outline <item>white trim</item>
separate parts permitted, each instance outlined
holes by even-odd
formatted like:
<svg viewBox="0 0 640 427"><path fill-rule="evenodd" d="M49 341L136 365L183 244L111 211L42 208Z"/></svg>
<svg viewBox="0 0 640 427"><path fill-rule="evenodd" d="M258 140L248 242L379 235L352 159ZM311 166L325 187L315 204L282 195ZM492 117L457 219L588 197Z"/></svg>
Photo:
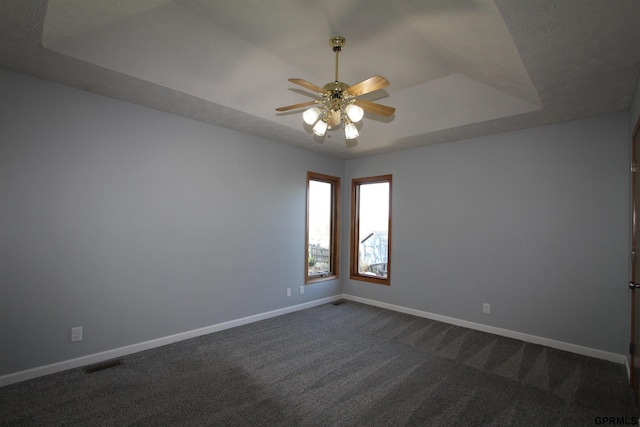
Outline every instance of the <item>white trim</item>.
<svg viewBox="0 0 640 427"><path fill-rule="evenodd" d="M342 297L349 300L400 312L459 326L484 332L516 339L527 342L537 344L578 354L588 356L613 362L623 364L627 363L627 359L626 355L618 354L601 350L541 337L500 328L463 320L405 307L346 294Z"/></svg>
<svg viewBox="0 0 640 427"><path fill-rule="evenodd" d="M343 294L325 298L305 303L237 319L205 327L160 338L102 352L76 358L55 363L9 374L0 377L0 387L35 378L112 359L138 352L197 337L235 327L282 315L332 302L343 298Z"/></svg>
<svg viewBox="0 0 640 427"><path fill-rule="evenodd" d="M631 385L631 370L629 362L629 358L625 356L625 360L624 362L629 382L629 385Z"/></svg>
<svg viewBox="0 0 640 427"><path fill-rule="evenodd" d="M120 357L142 351L220 331L274 317L336 301L341 299L345 299L433 320L507 337L583 355L619 363L626 366L628 376L630 377L630 370L627 356L532 335L522 333L436 314L378 301L346 294L340 294L334 296L237 319L189 331L85 356L5 375L0 377L0 387L27 380Z"/></svg>

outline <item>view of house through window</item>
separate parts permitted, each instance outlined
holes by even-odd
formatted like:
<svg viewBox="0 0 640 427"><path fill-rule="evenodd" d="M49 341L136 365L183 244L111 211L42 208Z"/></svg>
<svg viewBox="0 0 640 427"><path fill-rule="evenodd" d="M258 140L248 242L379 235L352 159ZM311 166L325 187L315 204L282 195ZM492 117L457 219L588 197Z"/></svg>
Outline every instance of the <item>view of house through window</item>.
<svg viewBox="0 0 640 427"><path fill-rule="evenodd" d="M389 284L390 259L390 240L391 230L390 225L391 175L354 179L352 188L351 267L351 279L369 281L384 284Z"/></svg>
<svg viewBox="0 0 640 427"><path fill-rule="evenodd" d="M307 197L307 231L306 282L337 277L338 273L338 220L339 178L309 172L307 182L308 186Z"/></svg>

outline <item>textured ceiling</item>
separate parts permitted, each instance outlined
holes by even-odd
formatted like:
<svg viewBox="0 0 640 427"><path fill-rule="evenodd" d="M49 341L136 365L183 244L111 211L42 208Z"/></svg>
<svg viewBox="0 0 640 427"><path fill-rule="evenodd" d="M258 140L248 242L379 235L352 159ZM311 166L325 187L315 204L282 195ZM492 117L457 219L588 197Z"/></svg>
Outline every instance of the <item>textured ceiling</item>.
<svg viewBox="0 0 640 427"><path fill-rule="evenodd" d="M279 0L4 0L0 2L0 63L1 67L281 142L343 158L350 158L627 110L640 69L640 2L634 0L540 0L536 1L484 0ZM313 100L313 94L286 81L291 77L301 78L320 86L334 79L334 55L327 40L336 33L348 39L339 62L339 78L350 85L376 74L385 76L392 85L363 97L398 109L390 119L366 113L357 140L345 141L342 131L332 130L323 138L315 137L301 119L302 110L277 114L276 107Z"/></svg>

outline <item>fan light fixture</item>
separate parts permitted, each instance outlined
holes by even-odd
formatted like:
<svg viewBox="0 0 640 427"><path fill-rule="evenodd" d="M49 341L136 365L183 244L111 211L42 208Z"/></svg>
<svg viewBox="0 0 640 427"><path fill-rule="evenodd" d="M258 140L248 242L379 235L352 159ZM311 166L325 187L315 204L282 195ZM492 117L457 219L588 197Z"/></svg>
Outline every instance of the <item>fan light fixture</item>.
<svg viewBox="0 0 640 427"><path fill-rule="evenodd" d="M330 40L330 45L335 53L335 81L327 84L321 88L301 79L289 79L289 81L318 93L322 98L318 100L277 108L276 111L287 111L312 106L303 112L302 117L304 122L311 127L314 134L321 137L325 135L327 130L338 127L343 123L346 140L357 138L359 134L355 124L363 119L365 109L370 112L388 117L395 113L395 108L368 101L358 99L355 97L389 86L388 80L383 77L377 75L351 86L338 80L338 56L346 41L343 36L332 36Z"/></svg>

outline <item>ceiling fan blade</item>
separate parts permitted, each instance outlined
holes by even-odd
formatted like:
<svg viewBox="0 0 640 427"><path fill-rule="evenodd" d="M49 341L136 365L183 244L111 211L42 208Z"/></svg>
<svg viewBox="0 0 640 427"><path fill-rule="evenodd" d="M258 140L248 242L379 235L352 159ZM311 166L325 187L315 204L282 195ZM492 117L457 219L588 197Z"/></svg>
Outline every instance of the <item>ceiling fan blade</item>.
<svg viewBox="0 0 640 427"><path fill-rule="evenodd" d="M306 88L322 95L326 93L327 93L327 91L320 87L306 81L302 79L292 78L288 79L288 81L289 81L296 84Z"/></svg>
<svg viewBox="0 0 640 427"><path fill-rule="evenodd" d="M345 90L349 95L353 96L357 96L372 92L381 89L390 85L389 81L385 78L379 75L375 75L361 82L355 84L351 86Z"/></svg>
<svg viewBox="0 0 640 427"><path fill-rule="evenodd" d="M314 105L318 103L320 101L310 101L302 103L276 108L276 111L282 112L301 108Z"/></svg>
<svg viewBox="0 0 640 427"><path fill-rule="evenodd" d="M387 117L392 116L395 112L396 108L364 100L358 99L354 103L358 106L365 110L375 114L381 115Z"/></svg>

